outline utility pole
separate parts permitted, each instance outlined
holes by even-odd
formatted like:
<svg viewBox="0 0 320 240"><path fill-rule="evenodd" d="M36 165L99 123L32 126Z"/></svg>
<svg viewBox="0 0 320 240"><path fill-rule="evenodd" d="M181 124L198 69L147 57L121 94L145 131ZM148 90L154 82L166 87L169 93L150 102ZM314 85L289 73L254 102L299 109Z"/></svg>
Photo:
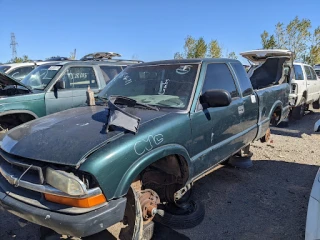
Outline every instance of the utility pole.
<svg viewBox="0 0 320 240"><path fill-rule="evenodd" d="M12 49L12 59L14 59L18 56L17 55L16 47L18 44L15 39L15 34L13 33L11 33L11 41L10 46Z"/></svg>

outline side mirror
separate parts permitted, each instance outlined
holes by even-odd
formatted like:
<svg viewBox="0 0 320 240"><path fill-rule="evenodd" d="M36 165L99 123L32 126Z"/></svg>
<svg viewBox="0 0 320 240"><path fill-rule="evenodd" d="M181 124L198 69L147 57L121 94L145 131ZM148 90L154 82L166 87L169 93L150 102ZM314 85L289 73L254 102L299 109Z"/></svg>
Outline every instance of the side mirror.
<svg viewBox="0 0 320 240"><path fill-rule="evenodd" d="M66 87L65 81L61 80L57 81L55 84L55 88L58 89L65 89Z"/></svg>
<svg viewBox="0 0 320 240"><path fill-rule="evenodd" d="M315 123L314 128L315 133L316 132L320 132L320 120L319 120Z"/></svg>
<svg viewBox="0 0 320 240"><path fill-rule="evenodd" d="M215 89L217 90L209 90L202 94L200 100L201 103L204 104L209 107L221 107L230 105L231 101L232 101L231 96L229 92L225 90Z"/></svg>

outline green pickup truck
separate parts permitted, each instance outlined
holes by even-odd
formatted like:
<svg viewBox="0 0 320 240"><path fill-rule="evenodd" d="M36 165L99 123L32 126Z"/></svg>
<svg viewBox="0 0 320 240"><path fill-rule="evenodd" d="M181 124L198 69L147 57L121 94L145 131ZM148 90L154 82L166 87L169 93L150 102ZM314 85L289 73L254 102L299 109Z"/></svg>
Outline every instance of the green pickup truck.
<svg viewBox="0 0 320 240"><path fill-rule="evenodd" d="M9 131L3 139L0 152L0 207L24 219L51 229L61 234L79 237L90 236L116 224L124 225L119 234L129 234L129 239L141 239L145 228L155 216L166 216L166 212L158 210L160 205L178 202L192 185L195 180L207 174L211 169L247 148L251 142L265 137L270 123L277 124L289 114L289 106L290 76L285 75L284 66L291 66L291 56L264 57L259 56L263 61L249 79L242 64L238 60L224 59L198 59L172 60L144 63L128 67L110 82L99 94L95 105L71 109L25 123Z"/></svg>
<svg viewBox="0 0 320 240"><path fill-rule="evenodd" d="M96 61L90 57L89 61L67 61L53 62L41 65L35 69L20 82L7 75L0 73L0 133L26 122L46 115L71 108L80 106L85 104L86 98L86 93L88 86L96 93L102 90L111 79L129 65L139 63L140 61L129 60L109 59L102 61Z"/></svg>

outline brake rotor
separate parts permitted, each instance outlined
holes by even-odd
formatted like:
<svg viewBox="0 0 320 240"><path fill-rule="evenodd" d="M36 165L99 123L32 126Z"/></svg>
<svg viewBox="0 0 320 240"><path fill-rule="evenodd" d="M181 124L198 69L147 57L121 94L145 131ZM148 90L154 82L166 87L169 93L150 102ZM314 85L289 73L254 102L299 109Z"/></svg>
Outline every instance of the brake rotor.
<svg viewBox="0 0 320 240"><path fill-rule="evenodd" d="M160 203L160 199L157 193L154 191L150 189L148 189L140 191L139 195L139 200L141 207L142 211L142 215L144 222L144 224L150 223L157 212L158 203L159 205Z"/></svg>

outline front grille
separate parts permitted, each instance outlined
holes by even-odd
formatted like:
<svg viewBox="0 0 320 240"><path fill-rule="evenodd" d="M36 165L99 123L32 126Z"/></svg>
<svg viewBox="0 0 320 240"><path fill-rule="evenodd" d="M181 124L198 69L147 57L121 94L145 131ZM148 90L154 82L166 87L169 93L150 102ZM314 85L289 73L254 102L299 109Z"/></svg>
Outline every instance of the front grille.
<svg viewBox="0 0 320 240"><path fill-rule="evenodd" d="M1 167L11 174L15 176L20 177L20 180L24 180L35 184L43 184L44 180L43 171L41 167L30 164L23 161L22 162L20 158L7 153L0 149L0 161Z"/></svg>

